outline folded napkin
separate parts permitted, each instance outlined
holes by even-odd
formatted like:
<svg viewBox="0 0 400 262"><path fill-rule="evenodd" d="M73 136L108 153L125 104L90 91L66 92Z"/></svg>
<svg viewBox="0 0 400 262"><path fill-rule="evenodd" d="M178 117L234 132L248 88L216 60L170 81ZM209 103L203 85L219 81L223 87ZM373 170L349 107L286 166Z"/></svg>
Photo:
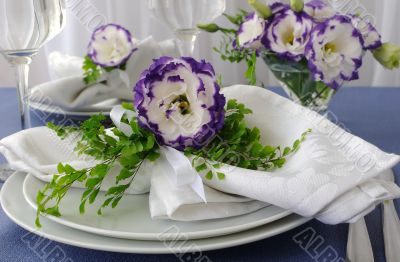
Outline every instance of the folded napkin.
<svg viewBox="0 0 400 262"><path fill-rule="evenodd" d="M227 165L223 165L220 170L226 174L225 180L204 180L207 204L193 190L190 186L175 186L168 178L173 169L163 156L154 163L147 163L139 172L138 179L128 193L141 193L150 190L150 207L153 218L167 218L179 220L196 220L225 217L247 213L261 208L269 203L292 211L306 217L314 217L325 223L332 224L356 221L373 209L384 200L398 198L400 194L400 189L395 183L381 180L379 174L400 162L400 156L385 153L367 142L346 132L318 114L300 106L267 90L257 87L239 85L223 89L226 99L235 99L251 108L254 112L246 120L250 126L260 127L263 142L272 145L291 145L307 128L313 130L296 154L288 158L284 168L268 172L248 170ZM28 172L45 181L49 181L59 162L69 163L76 168L86 167L94 164L93 160L80 158L73 151L74 141L61 141L50 131L45 128L36 128L18 133L0 141L0 152L5 156L12 167L18 170ZM114 182L112 174L104 185L104 189Z"/></svg>
<svg viewBox="0 0 400 262"><path fill-rule="evenodd" d="M115 70L109 73L104 73L96 84L87 85L83 82L82 69L82 59L58 53L52 55L49 64L53 71L53 75L62 76L62 78L42 84L32 88L31 101L37 104L52 106L69 111L108 111L121 100L133 100L132 89L142 72L152 63L152 59L165 55L176 56L177 51L173 40L168 40L158 43L151 36L137 43L138 50L134 52L129 60L125 71ZM110 103L101 103L106 101ZM115 101L107 101L112 99Z"/></svg>
<svg viewBox="0 0 400 262"><path fill-rule="evenodd" d="M243 197L226 194L205 186L205 193L207 200L207 204L195 193L189 188L179 188L166 178L174 170L162 156L156 163L145 162L136 176L133 186L127 190L127 194L141 194L151 192L149 200L152 218L169 218L175 220L188 221L221 218L240 215L253 212L269 205L269 204ZM45 127L38 127L17 133L0 141L0 151L6 158L13 169L31 174L42 181L50 182L53 174L57 174L57 166L59 162L68 163L76 169L87 168L99 163L90 157L79 156L73 151L77 141L71 136L64 140L60 140L53 131ZM115 179L119 172L118 167L111 171L102 184L101 190L105 191L115 184ZM83 184L75 183L73 187L84 188Z"/></svg>
<svg viewBox="0 0 400 262"><path fill-rule="evenodd" d="M50 74L54 80L55 79L68 77L75 76L82 76L84 71L83 71L82 67L84 60L82 57L73 56L56 51L49 53L48 59L48 63Z"/></svg>

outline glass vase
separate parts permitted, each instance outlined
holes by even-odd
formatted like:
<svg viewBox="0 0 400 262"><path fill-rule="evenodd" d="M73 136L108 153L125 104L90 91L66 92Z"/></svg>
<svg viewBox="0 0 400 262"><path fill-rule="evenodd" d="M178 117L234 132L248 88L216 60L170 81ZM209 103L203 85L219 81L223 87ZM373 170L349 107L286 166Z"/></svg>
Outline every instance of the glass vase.
<svg viewBox="0 0 400 262"><path fill-rule="evenodd" d="M323 115L325 115L327 111L329 103L335 92L335 90L329 87L322 82L313 80L312 76L308 68L306 60L302 60L298 62L292 61L278 57L276 54L264 54L263 59L269 68L291 100Z"/></svg>

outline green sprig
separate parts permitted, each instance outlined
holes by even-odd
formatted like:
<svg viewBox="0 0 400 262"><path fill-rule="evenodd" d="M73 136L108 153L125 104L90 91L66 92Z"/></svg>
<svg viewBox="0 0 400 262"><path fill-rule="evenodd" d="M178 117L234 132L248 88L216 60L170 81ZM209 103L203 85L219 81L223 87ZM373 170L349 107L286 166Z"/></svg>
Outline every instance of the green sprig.
<svg viewBox="0 0 400 262"><path fill-rule="evenodd" d="M109 173L111 169L119 168L120 170L115 182L115 186L109 188L105 194L106 199L98 210L98 214L101 215L104 208L109 207L115 208L123 197L124 194L134 181L135 177L145 160L154 161L159 157L159 147L153 134L147 130L141 129L135 119L129 122L126 116L123 121L131 125L132 135L127 136L115 127L107 130L103 122L107 119L102 115L95 115L85 122L79 127L60 127L48 123L48 127L55 131L63 140L71 135L75 135L78 140L75 150L81 155L86 155L101 162L89 168L78 170L67 164L58 164L58 174L54 176L51 182L38 192L37 199L38 208L37 211L36 226L41 227L40 220L40 215L46 215L61 216L59 205L63 198L74 183L79 182L84 184L86 189L82 196L79 208L80 213L84 213L86 204L93 204L96 200L105 178Z"/></svg>
<svg viewBox="0 0 400 262"><path fill-rule="evenodd" d="M101 67L97 65L91 60L89 56L85 56L82 68L84 72L84 81L87 85L96 83L100 77L101 77L102 73Z"/></svg>
<svg viewBox="0 0 400 262"><path fill-rule="evenodd" d="M192 163L197 171L205 174L205 179L212 179L216 177L220 179L224 179L226 175L217 171L222 163L228 164L246 169L267 171L283 167L288 157L299 149L302 142L305 141L306 137L311 131L310 129L303 133L299 139L295 141L291 147L285 147L265 145L261 142L260 130L256 127L252 128L248 128L245 120L245 116L253 112L235 100L228 101L224 127L211 141L201 149L187 148L185 154L194 156Z"/></svg>

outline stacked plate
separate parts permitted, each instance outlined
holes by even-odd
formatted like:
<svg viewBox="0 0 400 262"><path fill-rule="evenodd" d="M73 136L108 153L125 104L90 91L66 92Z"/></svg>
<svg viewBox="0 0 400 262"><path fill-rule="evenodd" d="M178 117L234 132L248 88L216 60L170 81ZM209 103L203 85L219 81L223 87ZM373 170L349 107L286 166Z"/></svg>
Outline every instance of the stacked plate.
<svg viewBox="0 0 400 262"><path fill-rule="evenodd" d="M274 236L287 231L307 222L308 218L300 217L280 208L271 205L253 213L230 218L191 222L182 222L166 220L151 220L148 203L148 195L126 195L116 209L106 210L102 216L96 215L99 205L88 206L85 215L79 214L78 207L82 193L82 189L74 189L69 192L60 206L63 216L59 218L49 216L41 218L42 228L38 230L35 226L36 206L36 196L39 189L43 188L44 183L33 176L18 172L10 177L4 185L1 192L1 205L6 214L16 223L25 229L52 240L76 246L107 251L134 253L149 253L153 254L195 252L224 248L248 243ZM101 194L98 198L105 198ZM101 203L101 199L97 203Z"/></svg>

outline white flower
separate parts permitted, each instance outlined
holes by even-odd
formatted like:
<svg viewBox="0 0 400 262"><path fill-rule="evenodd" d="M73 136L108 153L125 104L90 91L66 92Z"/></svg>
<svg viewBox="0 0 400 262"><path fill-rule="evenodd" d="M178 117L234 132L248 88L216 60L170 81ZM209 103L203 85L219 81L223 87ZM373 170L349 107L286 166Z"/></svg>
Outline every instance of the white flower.
<svg viewBox="0 0 400 262"><path fill-rule="evenodd" d="M114 24L109 24L100 27L94 31L90 43L88 47L88 55L94 63L103 67L115 67L125 63L136 49L135 49L130 32L126 29L118 25Z"/></svg>
<svg viewBox="0 0 400 262"><path fill-rule="evenodd" d="M249 48L257 50L262 47L261 38L264 32L265 20L261 18L254 12L246 17L245 21L241 24L237 34L237 40L236 45L241 48Z"/></svg>
<svg viewBox="0 0 400 262"><path fill-rule="evenodd" d="M265 33L262 39L262 43L264 44L265 48L276 53L280 56L289 59L297 61L301 60L304 56L304 51L309 39L314 23L310 17L303 12L295 12L287 6L285 10L280 11L275 15L271 21L267 21L266 26Z"/></svg>
<svg viewBox="0 0 400 262"><path fill-rule="evenodd" d="M373 25L368 21L358 16L352 14L351 18L354 26L360 31L364 41L364 48L367 49L374 49L379 48L382 44L381 40L381 36Z"/></svg>
<svg viewBox="0 0 400 262"><path fill-rule="evenodd" d="M225 111L224 112L225 98L220 92L220 88L216 81L214 70L212 66L204 61L198 62L192 58L184 57L179 59L168 57L162 57L154 61L148 70L144 71L141 77L135 87L135 107L138 114L138 119L140 124L151 131L155 134L158 142L163 145L167 145L182 151L185 147L200 147L211 138L221 129L224 123Z"/></svg>
<svg viewBox="0 0 400 262"><path fill-rule="evenodd" d="M322 81L327 85L334 89L338 89L344 81L348 81L358 79L358 69L362 66L363 48L363 41L360 33L353 25L350 18L346 16L340 16L338 15L315 27L311 35L310 41L306 48L306 57L308 61L309 68L315 80Z"/></svg>
<svg viewBox="0 0 400 262"><path fill-rule="evenodd" d="M305 12L314 19L318 22L322 22L335 16L337 13L333 6L325 0L312 0L308 2L307 2L304 7L304 12Z"/></svg>

